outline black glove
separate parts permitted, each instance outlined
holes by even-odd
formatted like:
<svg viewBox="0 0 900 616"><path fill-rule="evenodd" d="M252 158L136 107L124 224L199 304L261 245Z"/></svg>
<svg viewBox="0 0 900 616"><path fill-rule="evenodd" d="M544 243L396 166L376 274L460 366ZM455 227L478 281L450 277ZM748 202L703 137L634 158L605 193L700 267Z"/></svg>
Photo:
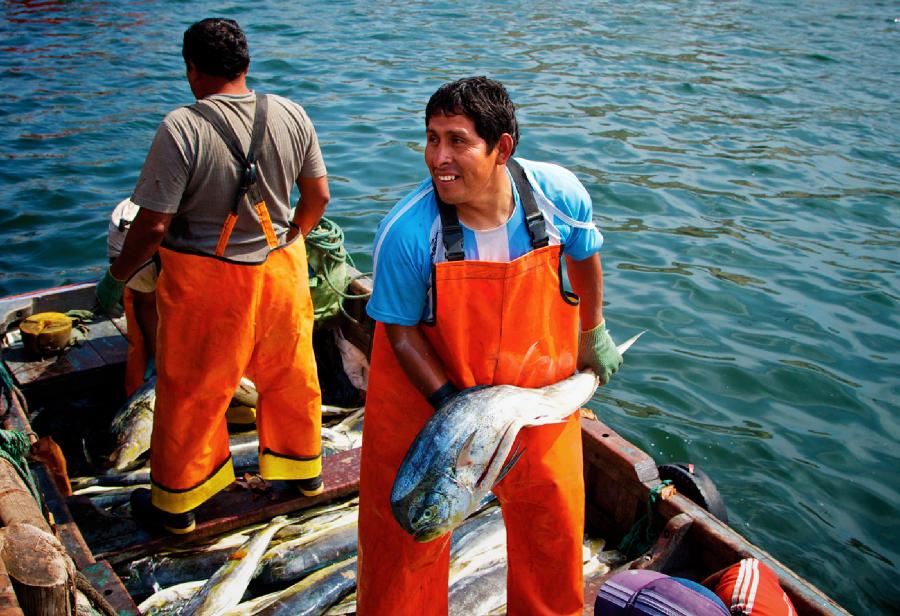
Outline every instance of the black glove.
<svg viewBox="0 0 900 616"><path fill-rule="evenodd" d="M446 383L431 394L426 398L429 404L436 410L442 406L461 391L455 387L452 382L448 381Z"/></svg>

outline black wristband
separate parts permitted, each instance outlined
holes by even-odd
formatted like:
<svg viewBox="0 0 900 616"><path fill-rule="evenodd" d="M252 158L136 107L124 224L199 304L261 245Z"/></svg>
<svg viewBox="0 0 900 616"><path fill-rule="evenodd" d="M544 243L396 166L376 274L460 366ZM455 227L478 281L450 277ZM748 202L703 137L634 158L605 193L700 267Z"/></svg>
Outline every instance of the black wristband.
<svg viewBox="0 0 900 616"><path fill-rule="evenodd" d="M460 391L448 380L447 382L431 394L426 398L429 404L435 409L437 409L453 396Z"/></svg>

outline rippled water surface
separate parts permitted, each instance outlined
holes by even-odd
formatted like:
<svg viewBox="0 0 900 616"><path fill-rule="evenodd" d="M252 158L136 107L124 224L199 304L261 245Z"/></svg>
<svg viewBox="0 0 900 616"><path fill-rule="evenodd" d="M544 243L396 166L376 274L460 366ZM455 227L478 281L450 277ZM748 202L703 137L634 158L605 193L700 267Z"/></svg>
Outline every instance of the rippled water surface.
<svg viewBox="0 0 900 616"><path fill-rule="evenodd" d="M900 337L898 330L900 67L900 3L840 1L526 2L458 3L436 2L145 2L3 2L0 6L0 187L0 296L99 277L105 262L106 219L113 205L130 193L157 123L172 107L192 102L180 55L181 34L190 22L211 15L233 16L246 28L252 48L251 87L288 96L304 105L317 126L329 170L333 199L328 215L342 225L358 265L366 270L375 226L389 207L423 177L423 105L441 82L483 73L505 82L518 106L523 131L519 155L563 164L579 174L595 201L595 220L604 232L605 314L616 339L648 329L610 385L592 403L600 418L663 462L690 460L700 465L718 482L735 528L858 614L889 613L896 609L882 593L895 586L898 572Z"/></svg>

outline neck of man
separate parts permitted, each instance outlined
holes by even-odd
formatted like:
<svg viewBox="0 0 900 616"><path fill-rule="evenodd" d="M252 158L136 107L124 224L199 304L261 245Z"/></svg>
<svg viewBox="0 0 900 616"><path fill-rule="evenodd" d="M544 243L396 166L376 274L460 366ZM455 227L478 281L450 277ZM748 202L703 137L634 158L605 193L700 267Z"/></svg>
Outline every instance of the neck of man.
<svg viewBox="0 0 900 616"><path fill-rule="evenodd" d="M511 182L506 172L505 166L497 166L494 176L487 189L478 199L455 205L459 219L467 227L474 230L489 230L500 226L506 223L510 217L514 208L514 201Z"/></svg>
<svg viewBox="0 0 900 616"><path fill-rule="evenodd" d="M246 79L247 71L230 80L226 78L202 73L198 72L191 83L192 90L195 96L198 100L214 94L224 94L239 95L251 93L246 84Z"/></svg>

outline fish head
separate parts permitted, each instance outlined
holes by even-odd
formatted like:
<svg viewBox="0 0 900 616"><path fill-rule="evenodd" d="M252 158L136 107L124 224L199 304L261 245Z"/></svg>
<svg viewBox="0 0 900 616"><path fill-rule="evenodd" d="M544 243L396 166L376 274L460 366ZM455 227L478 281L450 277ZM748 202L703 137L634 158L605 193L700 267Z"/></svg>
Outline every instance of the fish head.
<svg viewBox="0 0 900 616"><path fill-rule="evenodd" d="M473 495L451 477L445 477L443 481L435 482L429 490L416 490L400 501L391 500L392 513L400 526L418 542L428 542L449 532L463 521L471 508Z"/></svg>

